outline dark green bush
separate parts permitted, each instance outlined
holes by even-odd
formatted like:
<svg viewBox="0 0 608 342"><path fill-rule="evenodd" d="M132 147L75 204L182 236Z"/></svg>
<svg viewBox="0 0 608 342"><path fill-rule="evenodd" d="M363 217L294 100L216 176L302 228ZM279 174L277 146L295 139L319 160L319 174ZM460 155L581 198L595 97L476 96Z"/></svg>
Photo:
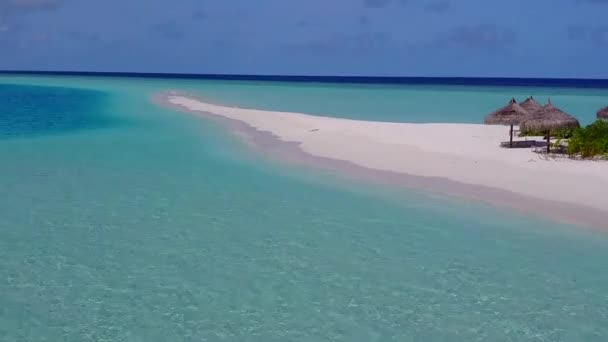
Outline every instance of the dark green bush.
<svg viewBox="0 0 608 342"><path fill-rule="evenodd" d="M604 157L608 157L608 122L606 121L599 120L583 128L579 128L574 131L568 143L568 154L573 155L579 155L584 158L597 157L597 156Z"/></svg>

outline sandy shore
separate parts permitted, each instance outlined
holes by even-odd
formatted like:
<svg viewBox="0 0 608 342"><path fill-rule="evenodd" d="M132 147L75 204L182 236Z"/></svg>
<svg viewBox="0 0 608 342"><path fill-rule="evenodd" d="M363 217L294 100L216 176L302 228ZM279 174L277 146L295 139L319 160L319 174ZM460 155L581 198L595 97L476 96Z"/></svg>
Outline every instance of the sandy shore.
<svg viewBox="0 0 608 342"><path fill-rule="evenodd" d="M324 117L295 113L237 108L210 104L195 98L175 93L158 94L157 99L165 104L202 115L214 115L240 125L239 131L258 146L275 148L283 146L281 152L287 157L305 159L318 164L332 164L335 169L359 169L391 182L489 201L573 222L608 228L608 207L603 189L608 189L608 162L580 161L565 159L550 160L527 149L501 149L499 143L508 139L508 127L471 124L419 124L372 122Z"/></svg>

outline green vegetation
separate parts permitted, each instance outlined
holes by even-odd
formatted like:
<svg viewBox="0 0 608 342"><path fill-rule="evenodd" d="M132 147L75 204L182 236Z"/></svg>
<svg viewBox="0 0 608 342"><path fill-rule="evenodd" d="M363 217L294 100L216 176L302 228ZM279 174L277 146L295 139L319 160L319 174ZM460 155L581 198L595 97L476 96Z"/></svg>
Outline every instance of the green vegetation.
<svg viewBox="0 0 608 342"><path fill-rule="evenodd" d="M599 120L583 128L579 128L574 131L571 138L569 139L567 153L572 156L579 156L583 158L602 157L608 159L608 121Z"/></svg>
<svg viewBox="0 0 608 342"><path fill-rule="evenodd" d="M552 138L563 139L567 139L571 138L575 130L576 129L567 128L551 131L551 136ZM546 136L546 132L542 131L524 131L526 132L522 132L518 135L521 137L528 136Z"/></svg>

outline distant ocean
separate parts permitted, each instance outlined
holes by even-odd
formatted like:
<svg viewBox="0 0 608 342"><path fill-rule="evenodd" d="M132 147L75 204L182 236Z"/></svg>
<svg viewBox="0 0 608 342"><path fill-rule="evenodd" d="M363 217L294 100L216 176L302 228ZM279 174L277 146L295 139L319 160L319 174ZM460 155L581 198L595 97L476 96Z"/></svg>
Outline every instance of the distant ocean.
<svg viewBox="0 0 608 342"><path fill-rule="evenodd" d="M369 184L358 184L333 174L280 164L257 155L214 123L155 105L150 99L159 91L179 89L218 103L369 120L413 122L481 122L485 114L515 97L535 96L540 102L550 97L553 103L587 123L592 121L597 109L608 104L608 82L572 80L490 80L426 81L372 82L344 79L214 79L187 75L182 77L128 75L0 74L0 341L17 341L411 341L606 341L608 337L608 232L567 226L484 205L434 196L418 191L387 189Z"/></svg>

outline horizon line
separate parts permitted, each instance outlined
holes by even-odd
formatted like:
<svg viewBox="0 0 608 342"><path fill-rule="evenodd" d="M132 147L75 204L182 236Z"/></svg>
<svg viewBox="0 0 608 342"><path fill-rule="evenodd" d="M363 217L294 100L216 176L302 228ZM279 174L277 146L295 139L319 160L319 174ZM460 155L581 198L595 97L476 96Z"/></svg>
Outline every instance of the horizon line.
<svg viewBox="0 0 608 342"><path fill-rule="evenodd" d="M232 74L210 73L182 73L160 72L134 72L112 71L98 71L18 70L0 70L0 74L35 75L82 76L128 77L153 78L200 79L214 80L255 81L279 81L302 82L339 83L396 84L469 85L518 86L548 86L608 88L608 79L578 78L553 78L531 77L491 77L487 76L481 77L451 76L364 76L350 75L346 76L332 75L297 75L259 74Z"/></svg>

